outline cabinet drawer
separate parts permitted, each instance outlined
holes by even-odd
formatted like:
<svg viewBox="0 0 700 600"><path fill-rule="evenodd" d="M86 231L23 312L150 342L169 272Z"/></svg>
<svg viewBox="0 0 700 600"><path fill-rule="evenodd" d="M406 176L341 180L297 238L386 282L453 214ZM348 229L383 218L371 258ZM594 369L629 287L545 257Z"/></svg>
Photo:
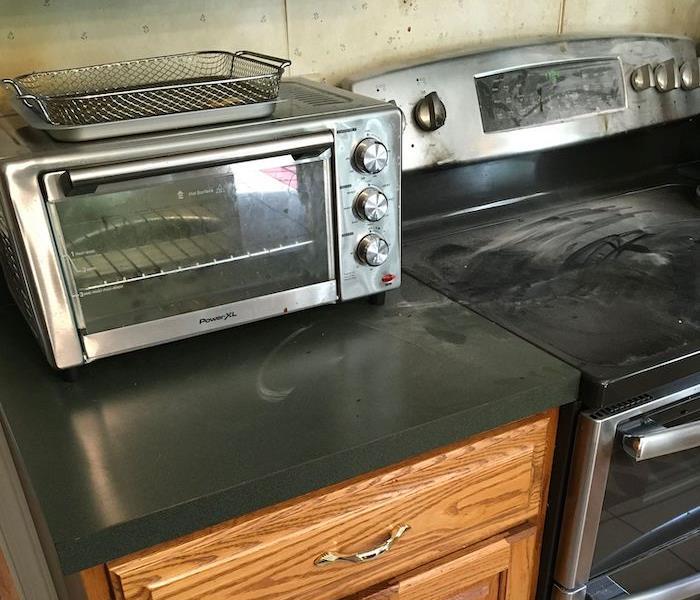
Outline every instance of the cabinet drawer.
<svg viewBox="0 0 700 600"><path fill-rule="evenodd" d="M535 526L528 526L508 534L495 538L464 551L458 552L398 577L375 589L354 596L346 600L529 600L534 588L534 571L531 567L535 561L536 535L537 531Z"/></svg>
<svg viewBox="0 0 700 600"><path fill-rule="evenodd" d="M108 569L116 597L131 600L263 599L336 600L416 568L537 517L544 494L556 417L553 411L406 462L232 521L108 564ZM382 546L390 532L404 523L411 527L386 551L373 560L356 563L340 560L319 565L316 560L325 553L349 556Z"/></svg>

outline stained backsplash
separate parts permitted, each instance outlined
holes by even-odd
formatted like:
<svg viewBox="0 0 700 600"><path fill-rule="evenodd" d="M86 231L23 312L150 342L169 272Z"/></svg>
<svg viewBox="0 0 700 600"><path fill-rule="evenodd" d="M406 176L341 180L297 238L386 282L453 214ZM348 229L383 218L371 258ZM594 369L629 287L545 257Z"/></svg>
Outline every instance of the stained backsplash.
<svg viewBox="0 0 700 600"><path fill-rule="evenodd" d="M0 76L11 76L28 71L201 49L252 49L293 59L292 74L310 74L335 83L351 73L374 69L459 49L567 33L654 32L700 37L700 0L485 0L236 0L0 0Z"/></svg>

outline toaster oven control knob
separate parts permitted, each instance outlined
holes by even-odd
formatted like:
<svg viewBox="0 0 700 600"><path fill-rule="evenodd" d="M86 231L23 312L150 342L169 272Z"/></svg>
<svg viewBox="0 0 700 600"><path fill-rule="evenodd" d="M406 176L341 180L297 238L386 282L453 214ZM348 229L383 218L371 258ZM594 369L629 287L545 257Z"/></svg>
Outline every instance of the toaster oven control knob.
<svg viewBox="0 0 700 600"><path fill-rule="evenodd" d="M680 75L674 59L670 59L656 66L654 70L654 75L656 83L656 87L659 92L668 92L680 87Z"/></svg>
<svg viewBox="0 0 700 600"><path fill-rule="evenodd" d="M444 125L446 120L446 107L435 91L433 91L420 100L415 106L413 111L414 119L419 128L425 131L435 131Z"/></svg>
<svg viewBox="0 0 700 600"><path fill-rule="evenodd" d="M379 189L369 187L359 193L355 200L354 207L356 214L361 218L370 221L379 221L385 216L388 210L388 201L386 197Z"/></svg>
<svg viewBox="0 0 700 600"><path fill-rule="evenodd" d="M382 238L375 234L370 234L361 239L357 249L357 255L360 261L370 266L376 267L381 265L387 260L389 252L389 247L387 242Z"/></svg>
<svg viewBox="0 0 700 600"><path fill-rule="evenodd" d="M354 153L354 162L356 167L359 171L371 174L375 174L381 172L386 166L388 162L388 152L386 146L377 140L372 138L364 138L356 147Z"/></svg>

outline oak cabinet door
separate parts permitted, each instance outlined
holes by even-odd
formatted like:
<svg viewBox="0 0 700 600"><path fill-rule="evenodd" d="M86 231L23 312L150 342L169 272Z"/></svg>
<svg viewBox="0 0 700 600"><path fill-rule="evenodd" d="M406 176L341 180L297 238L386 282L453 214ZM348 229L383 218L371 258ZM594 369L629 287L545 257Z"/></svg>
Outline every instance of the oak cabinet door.
<svg viewBox="0 0 700 600"><path fill-rule="evenodd" d="M536 574L536 527L526 527L509 534L492 539L472 548L448 556L398 577L372 590L353 596L345 600L530 600L533 594Z"/></svg>

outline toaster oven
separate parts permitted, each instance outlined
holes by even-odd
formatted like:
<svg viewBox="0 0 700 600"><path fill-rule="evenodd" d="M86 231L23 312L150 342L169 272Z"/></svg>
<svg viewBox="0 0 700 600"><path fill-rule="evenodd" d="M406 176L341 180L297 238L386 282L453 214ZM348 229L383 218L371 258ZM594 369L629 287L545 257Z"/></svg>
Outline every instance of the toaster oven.
<svg viewBox="0 0 700 600"><path fill-rule="evenodd" d="M60 143L22 124L16 116L2 117L0 137L1 200L0 231L3 269L12 293L53 366L63 370L104 357L324 304L381 294L400 285L400 192L402 116L396 106L305 80L283 81L273 115L261 120L82 143Z"/></svg>

